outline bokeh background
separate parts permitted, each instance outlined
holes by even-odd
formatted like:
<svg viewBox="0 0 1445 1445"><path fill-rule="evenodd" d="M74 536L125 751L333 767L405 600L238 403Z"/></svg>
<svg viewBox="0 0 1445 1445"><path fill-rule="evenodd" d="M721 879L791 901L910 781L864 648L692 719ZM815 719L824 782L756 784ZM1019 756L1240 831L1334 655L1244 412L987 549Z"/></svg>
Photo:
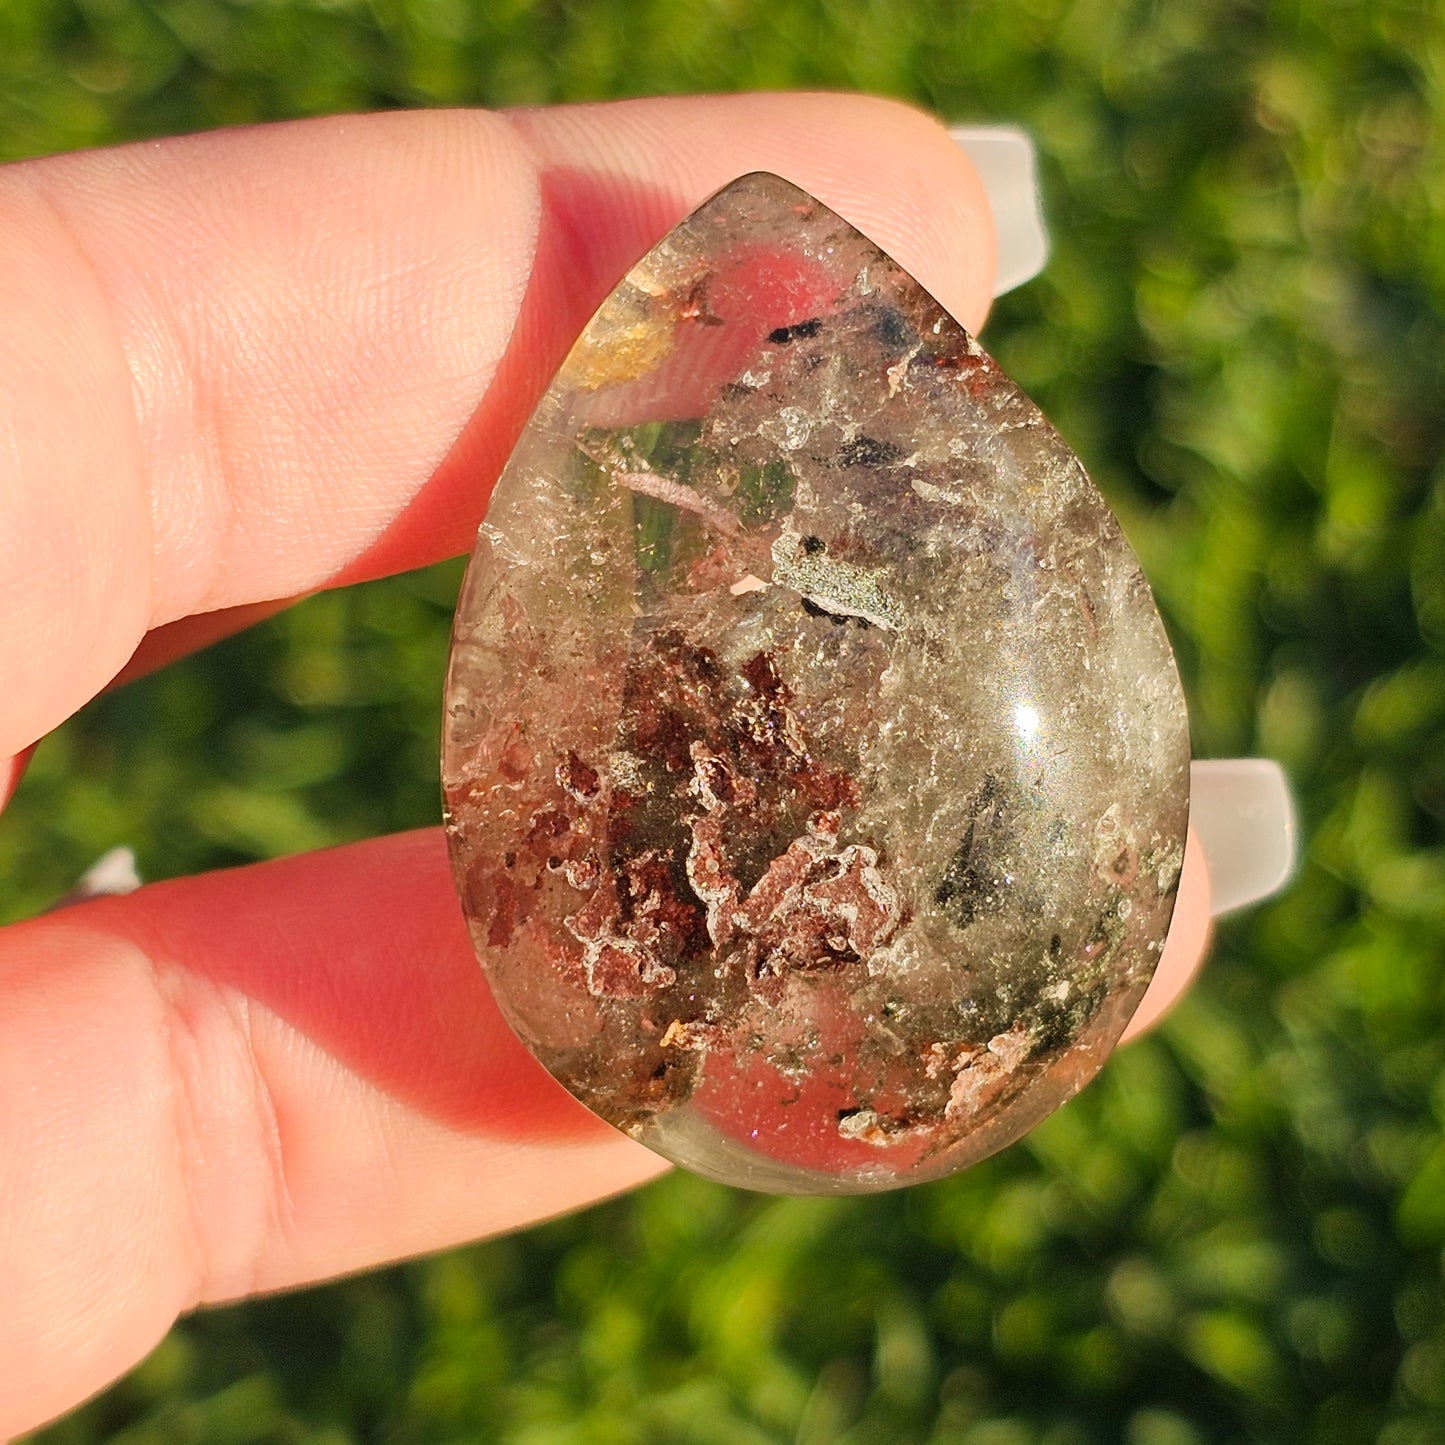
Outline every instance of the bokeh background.
<svg viewBox="0 0 1445 1445"><path fill-rule="evenodd" d="M711 89L836 85L905 97L957 120L1018 122L1037 137L1055 248L1047 274L998 306L985 338L1082 454L1140 550L1179 650L1200 755L1270 754L1293 774L1307 837L1299 881L1271 905L1222 924L1209 974L1159 1033L1117 1055L1095 1086L1017 1147L960 1178L877 1199L762 1199L681 1176L548 1227L344 1283L190 1318L128 1379L39 1438L60 1442L513 1442L517 1445L820 1445L824 1442L1038 1445L1445 1441L1445 469L1444 17L1440 5L1399 0L488 0L0 0L0 148L8 158L221 125L355 108L539 102ZM152 879L436 821L439 697L456 563L318 599L93 706L46 742L0 832L5 917L47 904L109 845L130 843Z"/></svg>

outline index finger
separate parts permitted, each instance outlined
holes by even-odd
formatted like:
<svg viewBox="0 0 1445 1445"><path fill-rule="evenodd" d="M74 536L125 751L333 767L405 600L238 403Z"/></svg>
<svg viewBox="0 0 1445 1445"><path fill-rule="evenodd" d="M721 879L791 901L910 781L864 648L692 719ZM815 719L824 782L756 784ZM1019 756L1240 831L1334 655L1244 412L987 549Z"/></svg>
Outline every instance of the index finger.
<svg viewBox="0 0 1445 1445"><path fill-rule="evenodd" d="M532 403L585 319L630 262L711 191L749 169L777 170L818 196L875 238L971 328L981 321L991 289L994 241L981 189L967 160L937 123L902 105L860 97L753 95L630 102L504 116L467 111L333 118L48 159L0 171L0 495L0 675L18 680L0 710L0 759L30 744L118 673L148 630L193 614L258 603L429 562L467 547L494 477Z"/></svg>

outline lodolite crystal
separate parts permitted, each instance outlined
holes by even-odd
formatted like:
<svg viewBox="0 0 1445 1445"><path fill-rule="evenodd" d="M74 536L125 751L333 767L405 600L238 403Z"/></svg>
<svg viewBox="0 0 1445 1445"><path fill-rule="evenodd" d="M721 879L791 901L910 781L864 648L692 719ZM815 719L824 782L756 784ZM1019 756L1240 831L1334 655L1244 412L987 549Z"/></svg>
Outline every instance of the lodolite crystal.
<svg viewBox="0 0 1445 1445"><path fill-rule="evenodd" d="M639 261L590 322L526 428L496 490L458 606L448 696L443 776L454 871L479 956L507 1018L544 1065L597 1114L675 1161L724 1181L792 1193L885 1189L954 1171L1005 1145L1073 1094L1097 1071L1141 997L1163 944L1181 865L1187 814L1188 731L1177 674L1149 589L1109 510L1041 413L912 277L826 207L775 175L751 174L714 196Z"/></svg>

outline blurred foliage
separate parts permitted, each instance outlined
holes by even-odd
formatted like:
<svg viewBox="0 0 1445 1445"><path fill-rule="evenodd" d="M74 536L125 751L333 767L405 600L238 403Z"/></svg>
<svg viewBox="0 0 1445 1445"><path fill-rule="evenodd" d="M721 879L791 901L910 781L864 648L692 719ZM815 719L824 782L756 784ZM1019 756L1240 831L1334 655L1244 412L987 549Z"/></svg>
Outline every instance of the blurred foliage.
<svg viewBox="0 0 1445 1445"><path fill-rule="evenodd" d="M0 146L10 155L352 107L527 102L757 86L844 86L906 96L953 118L1021 122L1039 139L1056 244L1047 274L998 307L988 340L1084 455L1139 547L1179 646L1201 754L1269 753L1293 772L1307 830L1301 878L1278 902L1222 927L1208 976L1160 1034L1119 1054L1094 1088L1006 1154L956 1180L866 1201L767 1200L672 1176L634 1197L525 1234L350 1282L188 1319L128 1380L43 1435L45 1442L500 1441L521 1445L820 1444L1181 1445L1250 1440L1428 1445L1445 1437L1445 473L1439 465L1445 428L1445 18L1437 5L1396 0L594 0L4 0L0 5ZM131 842L152 878L435 820L434 755L449 603L459 572L451 566L319 599L89 709L45 746L0 835L11 916L52 898L109 844Z"/></svg>

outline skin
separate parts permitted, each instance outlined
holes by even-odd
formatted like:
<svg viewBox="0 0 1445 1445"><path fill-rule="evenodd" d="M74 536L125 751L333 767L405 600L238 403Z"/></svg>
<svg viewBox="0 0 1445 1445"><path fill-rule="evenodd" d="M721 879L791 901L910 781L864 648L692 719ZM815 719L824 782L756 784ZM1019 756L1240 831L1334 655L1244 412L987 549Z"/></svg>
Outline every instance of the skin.
<svg viewBox="0 0 1445 1445"><path fill-rule="evenodd" d="M0 169L0 678L0 801L14 789L27 748L110 683L178 656L315 590L416 566L468 549L496 471L571 339L624 268L708 193L752 168L781 171L847 216L898 258L972 330L985 318L994 263L992 231L977 176L936 122L899 105L855 96L752 96L641 101L511 114L439 112L316 120L52 158ZM438 829L147 887L0 930L0 1437L35 1427L106 1385L145 1355L184 1310L303 1283L523 1225L631 1187L661 1172L661 1161L588 1115L532 1063L495 1013L461 924ZM1134 1027L1154 1020L1186 985L1206 945L1209 885L1193 849L1166 958Z"/></svg>

